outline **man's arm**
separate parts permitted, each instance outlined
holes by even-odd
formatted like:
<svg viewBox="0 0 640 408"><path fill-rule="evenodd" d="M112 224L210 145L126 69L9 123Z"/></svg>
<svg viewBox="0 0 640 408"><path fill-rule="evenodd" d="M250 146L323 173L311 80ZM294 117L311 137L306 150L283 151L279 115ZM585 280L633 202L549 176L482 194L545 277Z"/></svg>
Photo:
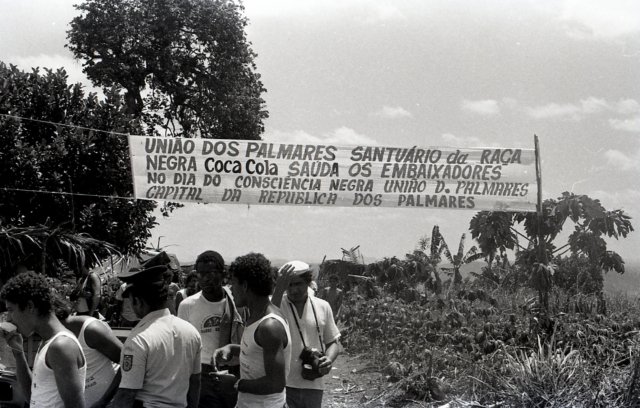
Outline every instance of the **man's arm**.
<svg viewBox="0 0 640 408"><path fill-rule="evenodd" d="M138 390L133 389L119 388L117 391L115 396L112 402L111 407L116 408L132 408L134 404L136 395Z"/></svg>
<svg viewBox="0 0 640 408"><path fill-rule="evenodd" d="M32 377L32 373L29 367L23 347L23 338L18 332L5 333L0 329L6 342L8 347L10 347L16 362L16 375L19 392L27 402L30 401Z"/></svg>
<svg viewBox="0 0 640 408"><path fill-rule="evenodd" d="M44 361L53 371L55 380L59 394L66 408L85 408L84 395L85 378L81 375L80 368L86 364L82 351L76 342L72 339L65 336L60 336L51 343Z"/></svg>
<svg viewBox="0 0 640 408"><path fill-rule="evenodd" d="M229 363L233 357L236 357L240 355L240 345L234 344L228 344L222 347L215 350L212 357L213 363L217 366L221 365L225 365Z"/></svg>
<svg viewBox="0 0 640 408"><path fill-rule="evenodd" d="M92 316L97 309L100 301L101 295L101 287L100 278L94 273L90 273L88 276L88 282L90 286L92 293L92 298L88 301L89 305L89 315Z"/></svg>
<svg viewBox="0 0 640 408"><path fill-rule="evenodd" d="M200 390L201 384L200 385L201 379L201 374L192 374L189 379L189 388L187 394L187 408L197 408L199 403Z"/></svg>
<svg viewBox="0 0 640 408"><path fill-rule="evenodd" d="M285 361L284 354L284 350L287 339L286 331L280 322L274 319L265 319L257 329L255 335L256 343L263 348L263 358L266 375L262 377L252 380L240 380L238 387L238 392L245 392L258 395L265 395L277 393L284 390L286 383L286 365L290 361Z"/></svg>
<svg viewBox="0 0 640 408"><path fill-rule="evenodd" d="M343 302L343 291L339 290L338 290L336 302L336 317L338 316Z"/></svg>
<svg viewBox="0 0 640 408"><path fill-rule="evenodd" d="M294 271L295 267L289 264L286 264L278 271L278 275L274 292L272 296L271 301L275 306L280 307L283 296L289 285L291 279L294 275Z"/></svg>
<svg viewBox="0 0 640 408"><path fill-rule="evenodd" d="M84 335L86 342L89 347L98 351L115 363L119 363L122 344L113 333L110 328L101 322L94 321L86 327ZM97 408L105 406L114 396L121 380L121 372L119 369L116 375L100 400L95 403L91 408Z"/></svg>
<svg viewBox="0 0 640 408"><path fill-rule="evenodd" d="M325 356L320 358L319 370L320 374L325 375L329 374L332 368L332 364L338 356L340 351L340 347L338 341L330 342L326 347Z"/></svg>

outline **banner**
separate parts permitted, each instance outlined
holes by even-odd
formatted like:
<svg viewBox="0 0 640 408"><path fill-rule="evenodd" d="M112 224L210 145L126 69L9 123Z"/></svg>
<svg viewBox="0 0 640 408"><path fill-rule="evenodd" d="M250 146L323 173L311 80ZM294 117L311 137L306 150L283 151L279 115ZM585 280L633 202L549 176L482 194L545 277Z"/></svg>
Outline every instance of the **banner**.
<svg viewBox="0 0 640 408"><path fill-rule="evenodd" d="M259 141L166 138L129 136L135 198L181 202L268 205L375 207L509 211L535 211L537 190L534 149L505 148L390 147L386 146L340 146L325 144L290 144Z"/></svg>

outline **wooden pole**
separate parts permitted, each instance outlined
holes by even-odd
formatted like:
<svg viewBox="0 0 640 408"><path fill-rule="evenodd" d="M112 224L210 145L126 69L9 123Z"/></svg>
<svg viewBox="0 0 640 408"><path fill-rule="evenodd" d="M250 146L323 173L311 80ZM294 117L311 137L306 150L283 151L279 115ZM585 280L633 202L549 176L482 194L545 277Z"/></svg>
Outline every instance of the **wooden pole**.
<svg viewBox="0 0 640 408"><path fill-rule="evenodd" d="M546 241L542 231L543 223L542 190L540 154L539 149L539 143L537 135L534 136L536 171L537 191L537 224L538 234L539 264L536 272L537 277L540 302L546 311L548 311L548 300L551 283L551 277L546 267L548 265L548 261L546 249Z"/></svg>
<svg viewBox="0 0 640 408"><path fill-rule="evenodd" d="M539 143L537 135L534 136L536 166L537 194L537 204L538 226L538 240L540 255L540 261L546 265L548 264L547 254L546 249L546 243L544 235L542 231L542 225L543 227L542 219L543 215L542 200L542 192L541 169Z"/></svg>

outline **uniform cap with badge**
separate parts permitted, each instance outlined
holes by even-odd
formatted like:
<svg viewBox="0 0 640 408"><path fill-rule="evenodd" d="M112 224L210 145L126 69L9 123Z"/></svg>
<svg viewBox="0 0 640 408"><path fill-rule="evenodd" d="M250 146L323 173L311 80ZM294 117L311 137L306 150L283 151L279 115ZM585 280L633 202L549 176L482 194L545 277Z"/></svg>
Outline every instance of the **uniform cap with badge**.
<svg viewBox="0 0 640 408"><path fill-rule="evenodd" d="M158 292L159 296L162 289L166 290L165 286L164 273L169 270L172 259L163 251L153 257L143 261L136 261L128 271L118 275L119 279L126 283L123 293L123 297L128 296L129 291L135 287L137 292L140 288L146 292Z"/></svg>

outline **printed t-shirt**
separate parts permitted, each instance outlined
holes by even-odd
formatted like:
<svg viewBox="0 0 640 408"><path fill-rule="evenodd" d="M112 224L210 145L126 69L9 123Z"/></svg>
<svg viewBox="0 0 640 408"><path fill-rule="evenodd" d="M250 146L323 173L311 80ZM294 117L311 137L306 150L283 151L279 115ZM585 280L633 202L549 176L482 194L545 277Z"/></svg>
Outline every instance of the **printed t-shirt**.
<svg viewBox="0 0 640 408"><path fill-rule="evenodd" d="M299 357L304 347L294 316L298 319L301 331L304 337L304 341L308 347L315 348L322 352L327 347L321 346L313 310L310 304L312 300L316 313L321 336L325 345L330 343L339 339L340 333L335 323L331 308L328 302L316 297L308 297L303 310L302 316L298 316L295 306L290 302L285 293L280 308L288 323L292 339L292 355L289 374L287 378L287 387L291 387L305 389L313 389L324 390L324 376L312 381L306 380L302 378L302 364Z"/></svg>
<svg viewBox="0 0 640 408"><path fill-rule="evenodd" d="M214 351L221 346L228 344L228 340L221 344L220 339L220 329L222 317L225 309L226 297L218 302L209 302L200 291L194 295L186 298L179 304L178 317L192 324L199 331L202 341L201 364L211 364Z"/></svg>

